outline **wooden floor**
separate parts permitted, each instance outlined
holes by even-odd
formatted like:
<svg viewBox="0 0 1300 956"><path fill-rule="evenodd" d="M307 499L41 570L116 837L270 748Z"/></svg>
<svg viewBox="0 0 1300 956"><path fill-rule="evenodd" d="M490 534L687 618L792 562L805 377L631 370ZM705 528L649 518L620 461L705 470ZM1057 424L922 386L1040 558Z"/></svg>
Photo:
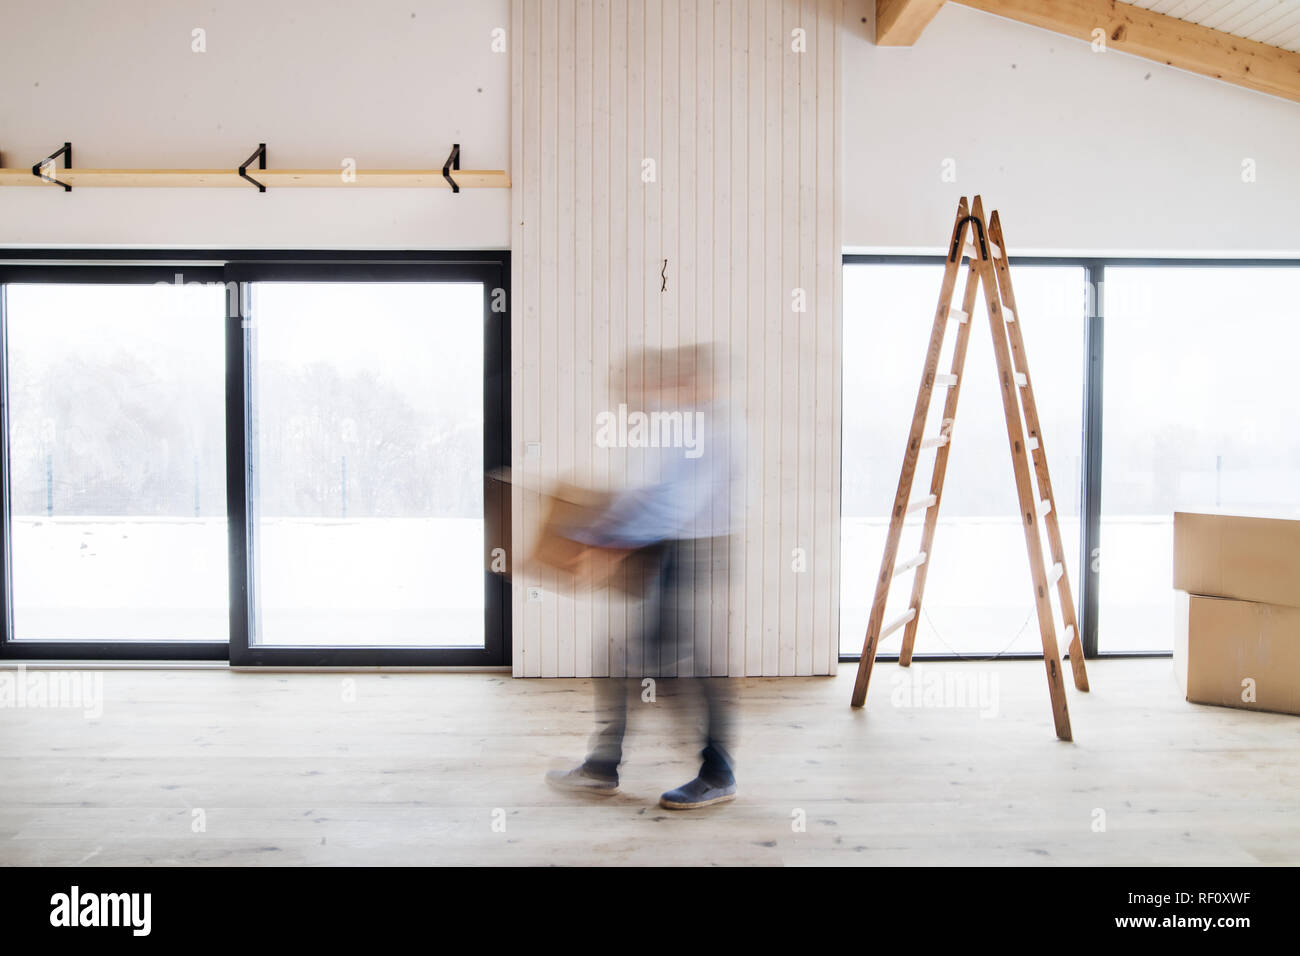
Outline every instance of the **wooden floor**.
<svg viewBox="0 0 1300 956"><path fill-rule="evenodd" d="M848 707L854 667L845 665L837 678L739 680L738 801L685 815L658 809L657 794L694 776L696 744L673 715L673 700L634 704L623 794L597 802L548 790L543 771L581 757L592 719L590 680L515 680L499 674L297 674L212 671L102 671L103 715L93 720L72 709L0 708L0 864L862 864L1296 864L1300 850L1300 718L1191 705L1179 698L1168 661L1108 661L1089 664L1094 692L1070 697L1076 743L1054 739L1041 662L879 665L865 712ZM984 708L958 708L946 691L984 688Z"/></svg>

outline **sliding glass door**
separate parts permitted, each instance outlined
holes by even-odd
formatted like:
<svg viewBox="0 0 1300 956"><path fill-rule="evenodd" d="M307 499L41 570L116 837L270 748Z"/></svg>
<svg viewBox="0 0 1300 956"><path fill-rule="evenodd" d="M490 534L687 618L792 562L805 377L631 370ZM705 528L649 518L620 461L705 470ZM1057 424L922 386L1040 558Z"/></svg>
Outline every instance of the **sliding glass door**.
<svg viewBox="0 0 1300 956"><path fill-rule="evenodd" d="M1115 266L1105 268L1105 406L1099 562L1099 649L1103 652L1171 651L1174 631L1172 519L1174 511L1228 510L1237 513L1300 517L1300 438L1295 429L1294 367L1300 347L1299 267L1165 265Z"/></svg>
<svg viewBox="0 0 1300 956"><path fill-rule="evenodd" d="M157 272L118 276L116 281L73 281L100 276L51 273L4 285L7 498L5 540L10 579L7 644L32 656L81 656L104 644L127 656L170 656L169 645L185 645L179 656L206 656L227 641L225 438L222 334L224 307L220 282L187 287L168 284Z"/></svg>
<svg viewBox="0 0 1300 956"><path fill-rule="evenodd" d="M1300 517L1300 439L1293 430L1292 365L1300 349L1300 262L1276 260L1040 260L1015 259L1013 271L1071 578L1080 613L1085 652L1096 654L1168 654L1174 639L1173 513L1182 510ZM942 269L939 257L846 256L844 268L841 649L846 658L859 655ZM1002 420L992 369L986 318L981 305L975 322L916 647L918 654L1040 653ZM906 524L900 556L916 553L920 520ZM906 607L911 576L902 576L889 601L893 609ZM927 480L935 454L923 451L917 474ZM926 434L938 433L934 409Z"/></svg>
<svg viewBox="0 0 1300 956"><path fill-rule="evenodd" d="M209 658L241 664L502 664L509 660L509 518L506 489L487 475L509 463L508 259L505 254L200 254L163 266L146 252L97 265L93 252L65 265L58 255L29 254L33 262L0 264L0 368L4 371L2 571L3 656L25 658Z"/></svg>
<svg viewBox="0 0 1300 956"><path fill-rule="evenodd" d="M481 649L485 646L483 372L483 283L393 282L256 282L250 286L252 468L249 498L253 511L257 608L252 643L269 647L448 647Z"/></svg>

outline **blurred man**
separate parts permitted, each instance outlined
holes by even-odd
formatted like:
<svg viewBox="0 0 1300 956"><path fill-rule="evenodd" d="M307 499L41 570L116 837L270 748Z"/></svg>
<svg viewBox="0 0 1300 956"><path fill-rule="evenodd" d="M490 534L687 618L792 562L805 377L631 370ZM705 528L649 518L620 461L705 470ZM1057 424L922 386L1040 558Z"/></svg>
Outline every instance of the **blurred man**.
<svg viewBox="0 0 1300 956"><path fill-rule="evenodd" d="M726 599L731 540L735 527L731 490L738 477L739 419L714 393L714 356L712 347L699 345L639 356L646 382L644 410L628 413L625 405L598 423L598 439L657 451L659 478L646 486L619 491L599 514L568 531L568 537L588 546L576 563L579 576L614 565L624 556L635 555L649 571L650 585L645 598L645 632L639 636L643 675L658 679L695 675L670 681L687 690L704 708L704 728L701 770L693 780L662 795L660 805L669 809L695 809L735 799L736 785L730 749L732 713L719 679L708 677L710 661L696 658L694 637L694 608ZM574 770L549 772L548 782L561 789L606 795L618 792L629 694L640 687L640 678L596 680L597 726L586 761Z"/></svg>

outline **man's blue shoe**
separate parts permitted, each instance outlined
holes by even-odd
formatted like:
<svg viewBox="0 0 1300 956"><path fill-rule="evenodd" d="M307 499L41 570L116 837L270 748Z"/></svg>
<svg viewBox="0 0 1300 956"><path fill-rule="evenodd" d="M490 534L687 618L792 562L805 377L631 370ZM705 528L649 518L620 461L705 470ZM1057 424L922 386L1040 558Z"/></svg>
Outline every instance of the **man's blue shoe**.
<svg viewBox="0 0 1300 956"><path fill-rule="evenodd" d="M617 778L605 778L589 773L583 765L568 771L553 770L546 773L546 782L554 788L570 792L581 792L594 795L605 796L616 794L619 790L619 782Z"/></svg>
<svg viewBox="0 0 1300 956"><path fill-rule="evenodd" d="M708 783L698 777L680 787L669 791L661 795L660 806L667 809L680 810L694 809L734 800L736 796L736 785L734 781L724 786L718 786Z"/></svg>

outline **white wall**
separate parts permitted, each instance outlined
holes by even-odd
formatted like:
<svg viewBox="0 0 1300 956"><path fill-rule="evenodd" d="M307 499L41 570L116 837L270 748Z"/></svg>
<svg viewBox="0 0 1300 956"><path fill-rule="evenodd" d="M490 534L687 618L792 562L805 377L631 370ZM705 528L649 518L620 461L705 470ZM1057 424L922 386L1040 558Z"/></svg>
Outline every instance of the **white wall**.
<svg viewBox="0 0 1300 956"><path fill-rule="evenodd" d="M949 233L958 196L980 192L991 207L1000 209L1011 252L1222 253L1300 254L1300 105L1119 53L1094 53L1088 44L948 2L913 48L875 47L871 41L873 2L848 0L844 41L845 129L844 240L847 247L937 249ZM941 182L941 165L947 157L956 161L956 183ZM1242 160L1255 159L1257 182L1242 183Z"/></svg>
<svg viewBox="0 0 1300 956"><path fill-rule="evenodd" d="M509 26L508 0L371 0L363 4L333 0L113 0L44 0L6 5L0 36L0 158L7 167L28 167L70 140L76 167L234 168L265 140L270 168L337 168L349 156L362 168L440 168L454 142L461 142L463 168L507 168L509 160L509 54L491 52L491 29ZM0 188L0 245L85 244L351 248L503 248L509 245L509 190L307 189L243 189L112 189ZM207 53L191 52L191 30L206 29Z"/></svg>
<svg viewBox="0 0 1300 956"><path fill-rule="evenodd" d="M743 487L745 530L726 577L713 573L709 599L696 595L694 634L695 662L708 662L712 676L833 674L838 655L839 303L840 298L838 71L839 0L514 0L514 184L512 389L515 469L533 483L570 475L583 486L637 484L643 480L632 454L594 446L596 414L616 408L607 373L629 348L718 341L731 357L715 383L745 415L748 440ZM526 556L540 515L539 501L514 484L514 673L520 676L622 675L641 672L627 639L645 624L636 605L623 605L607 591L574 595L571 578L529 566ZM806 31L806 53L791 50L792 30ZM542 586L541 602L524 601L524 584ZM805 290L807 311L792 311L793 290ZM657 163L654 181L643 181L644 159ZM529 441L541 444L537 461L524 457Z"/></svg>

